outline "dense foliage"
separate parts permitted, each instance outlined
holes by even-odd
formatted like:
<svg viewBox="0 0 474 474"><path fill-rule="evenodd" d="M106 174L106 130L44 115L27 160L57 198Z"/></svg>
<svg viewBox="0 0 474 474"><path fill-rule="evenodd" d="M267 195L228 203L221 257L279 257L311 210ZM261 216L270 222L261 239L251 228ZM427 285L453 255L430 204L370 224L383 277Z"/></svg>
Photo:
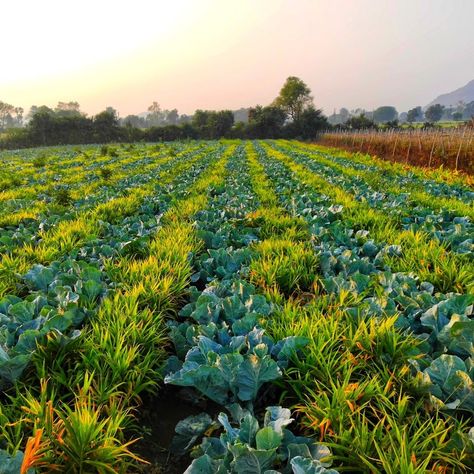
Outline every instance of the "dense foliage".
<svg viewBox="0 0 474 474"><path fill-rule="evenodd" d="M143 461L137 454L136 436L154 437L136 421L146 397L150 406L165 387L201 411L178 422L171 444L155 448L169 450L171 457L155 467L172 473L176 459L188 459L187 473L306 474L348 472L387 473L468 472L474 468L474 318L474 257L473 192L458 175L398 166L288 140L243 142L242 140L177 142L155 145L56 147L2 153L0 240L0 469L7 474L42 472L134 472ZM278 118L276 110L259 109L255 116Z"/></svg>
<svg viewBox="0 0 474 474"><path fill-rule="evenodd" d="M155 142L191 139L248 138L295 138L310 139L315 138L320 131L328 127L328 123L321 110L315 108L308 86L299 78L289 77L272 105L264 107L258 105L248 110L248 121L239 121L239 111L222 110L218 111L198 110L191 116L179 115L176 109L162 111L158 103L153 102L145 116L128 116L120 120L116 110L110 107L93 117L89 117L82 113L77 102L59 103L54 110L46 106L32 107L27 125L21 129L23 110L0 102L0 132L9 128L0 138L0 147L9 149L53 145L104 143L117 142ZM11 118L16 112L16 119Z"/></svg>

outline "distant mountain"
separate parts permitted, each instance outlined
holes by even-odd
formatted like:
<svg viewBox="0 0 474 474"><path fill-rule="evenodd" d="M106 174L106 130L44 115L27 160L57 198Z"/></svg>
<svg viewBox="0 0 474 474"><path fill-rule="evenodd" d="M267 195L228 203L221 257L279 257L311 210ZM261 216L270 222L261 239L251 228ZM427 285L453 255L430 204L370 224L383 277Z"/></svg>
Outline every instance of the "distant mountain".
<svg viewBox="0 0 474 474"><path fill-rule="evenodd" d="M457 105L461 101L467 103L474 101L474 80L472 80L464 86L453 91L439 96L427 105L427 107L436 104L440 104L446 106L453 106Z"/></svg>

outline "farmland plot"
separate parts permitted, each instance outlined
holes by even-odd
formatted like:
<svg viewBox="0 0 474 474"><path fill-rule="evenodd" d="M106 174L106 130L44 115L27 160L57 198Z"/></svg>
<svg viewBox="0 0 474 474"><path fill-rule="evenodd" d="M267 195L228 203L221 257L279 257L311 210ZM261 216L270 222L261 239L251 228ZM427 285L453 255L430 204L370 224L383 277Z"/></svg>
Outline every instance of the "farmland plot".
<svg viewBox="0 0 474 474"><path fill-rule="evenodd" d="M187 473L204 473L467 472L474 467L473 191L457 177L384 165L321 150L311 145L281 140L264 142L225 141L124 146L102 151L93 146L4 153L0 200L0 390L0 464L5 472L133 472L153 466L170 473L181 455L188 463ZM148 410L164 387L203 410L178 422L172 444L155 448L170 450L171 461L140 449L136 438L154 436L137 423L145 398Z"/></svg>

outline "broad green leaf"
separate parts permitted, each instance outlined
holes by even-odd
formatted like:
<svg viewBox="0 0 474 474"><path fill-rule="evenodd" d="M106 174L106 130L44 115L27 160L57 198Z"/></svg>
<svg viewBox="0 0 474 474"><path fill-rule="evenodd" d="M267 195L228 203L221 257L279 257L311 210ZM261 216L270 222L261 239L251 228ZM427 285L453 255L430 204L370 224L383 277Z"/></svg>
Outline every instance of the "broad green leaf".
<svg viewBox="0 0 474 474"><path fill-rule="evenodd" d="M34 265L30 271L25 274L24 278L28 285L34 290L40 290L44 292L47 292L48 287L53 281L55 277L55 272L51 269L42 265Z"/></svg>
<svg viewBox="0 0 474 474"><path fill-rule="evenodd" d="M211 417L205 413L200 413L202 414L190 416L178 423L175 429L176 434L173 438L170 448L170 450L178 454L183 454L194 446L196 442L210 426L212 423Z"/></svg>
<svg viewBox="0 0 474 474"><path fill-rule="evenodd" d="M24 456L23 452L19 451L13 456L9 454L4 450L0 450L0 474L19 474L22 466ZM35 471L32 469L27 470L27 474L34 474Z"/></svg>
<svg viewBox="0 0 474 474"><path fill-rule="evenodd" d="M281 373L276 362L268 355L266 355L261 358L254 354L250 354L244 361L240 367L237 378L238 388L238 395L241 401L251 401L256 399L258 391L263 384L263 383L275 380L281 376Z"/></svg>
<svg viewBox="0 0 474 474"><path fill-rule="evenodd" d="M216 464L211 457L206 454L194 460L190 466L186 470L184 474L216 474Z"/></svg>
<svg viewBox="0 0 474 474"><path fill-rule="evenodd" d="M262 450L270 450L275 449L279 447L282 439L282 435L280 435L273 430L269 425L259 430L256 435L256 445L257 449Z"/></svg>

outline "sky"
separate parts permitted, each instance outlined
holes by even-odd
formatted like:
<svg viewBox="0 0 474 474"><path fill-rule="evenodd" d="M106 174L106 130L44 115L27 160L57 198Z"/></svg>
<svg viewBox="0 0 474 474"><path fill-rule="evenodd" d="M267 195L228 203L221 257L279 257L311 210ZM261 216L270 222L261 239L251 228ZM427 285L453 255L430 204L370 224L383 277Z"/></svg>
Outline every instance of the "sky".
<svg viewBox="0 0 474 474"><path fill-rule="evenodd" d="M92 115L112 105L122 116L143 112L155 100L165 109L177 108L180 113L190 114L196 109L234 109L272 102L287 76L299 76L311 88L316 105L329 114L339 107L372 109L381 105L395 105L400 112L417 105L425 105L437 96L462 86L474 78L474 38L472 30L474 15L474 0L126 0L19 0L2 2L2 47L0 67L0 100L27 109L32 105L55 106L58 101L78 101L83 111Z"/></svg>

